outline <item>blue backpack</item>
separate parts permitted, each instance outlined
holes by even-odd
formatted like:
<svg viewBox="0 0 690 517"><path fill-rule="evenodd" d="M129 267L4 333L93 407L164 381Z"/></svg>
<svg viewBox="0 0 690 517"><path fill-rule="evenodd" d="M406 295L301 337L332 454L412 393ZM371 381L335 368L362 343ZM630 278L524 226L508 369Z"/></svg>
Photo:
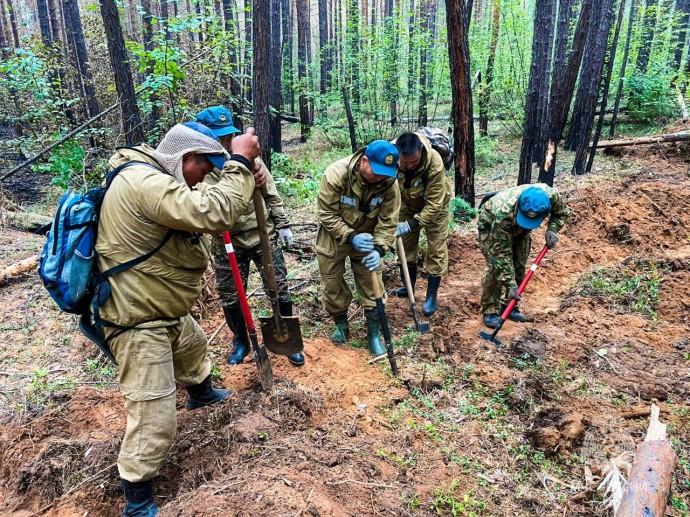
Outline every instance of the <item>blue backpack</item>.
<svg viewBox="0 0 690 517"><path fill-rule="evenodd" d="M99 321L98 308L108 299L110 292L108 278L117 273L137 265L146 260L160 250L173 234L172 229L157 247L144 255L115 266L103 272L98 272L95 267L96 245L100 209L105 195L115 177L125 168L132 165L140 165L153 166L145 162L132 161L119 166L108 173L105 186L95 187L82 194L70 190L61 198L43 249L39 257L39 274L45 287L52 298L62 310L69 313L82 315L80 326L83 332L101 348L111 361L115 362L102 332L103 321ZM92 320L90 308L93 304L96 321Z"/></svg>

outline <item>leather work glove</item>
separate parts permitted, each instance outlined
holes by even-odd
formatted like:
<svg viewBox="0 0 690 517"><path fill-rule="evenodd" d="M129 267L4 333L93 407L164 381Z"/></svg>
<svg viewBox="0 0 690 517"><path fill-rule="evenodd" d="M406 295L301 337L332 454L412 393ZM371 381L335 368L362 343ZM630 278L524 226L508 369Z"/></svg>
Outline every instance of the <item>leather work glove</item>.
<svg viewBox="0 0 690 517"><path fill-rule="evenodd" d="M552 249L557 245L559 238L556 232L552 231L553 230L548 230L545 235L545 243L548 249Z"/></svg>
<svg viewBox="0 0 690 517"><path fill-rule="evenodd" d="M293 234L290 228L283 228L278 230L279 240L285 249L289 249L292 245L294 241Z"/></svg>
<svg viewBox="0 0 690 517"><path fill-rule="evenodd" d="M400 237L410 232L418 226L418 222L414 219L410 220L397 223L397 228L396 237Z"/></svg>
<svg viewBox="0 0 690 517"><path fill-rule="evenodd" d="M380 267L381 259L381 255L377 250L373 250L362 259L362 264L370 271L374 271Z"/></svg>
<svg viewBox="0 0 690 517"><path fill-rule="evenodd" d="M515 288L510 289L508 293L508 299L509 301L515 299L513 300L520 301L521 297L518 293L518 287L513 287Z"/></svg>
<svg viewBox="0 0 690 517"><path fill-rule="evenodd" d="M360 252L371 252L374 248L374 238L372 234L366 233L360 233L354 235L351 239L351 243L356 250Z"/></svg>

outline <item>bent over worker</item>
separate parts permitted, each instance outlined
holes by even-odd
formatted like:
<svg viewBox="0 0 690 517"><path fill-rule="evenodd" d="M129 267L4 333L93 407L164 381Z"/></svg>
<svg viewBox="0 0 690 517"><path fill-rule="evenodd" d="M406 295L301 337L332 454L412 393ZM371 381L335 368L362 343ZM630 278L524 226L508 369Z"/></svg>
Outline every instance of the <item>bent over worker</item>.
<svg viewBox="0 0 690 517"><path fill-rule="evenodd" d="M396 236L402 237L406 257L399 257L407 262L412 289L415 287L417 276L417 258L420 233L423 228L427 242L426 265L428 276L427 295L422 309L426 317L434 314L437 308L437 294L441 279L448 272L448 227L450 218L449 211L452 186L446 174L442 158L423 134L409 132L401 134L394 142L400 153L398 172L398 183L401 193L401 207ZM409 296L405 285L393 291L396 296L405 297ZM404 284L403 269L400 265L400 274Z"/></svg>
<svg viewBox="0 0 690 517"><path fill-rule="evenodd" d="M545 237L545 243L550 250L555 247L558 241L558 233L567 221L570 213L562 197L557 190L545 184L538 183L522 185L494 193L487 194L479 205L478 216L478 235L480 248L486 260L486 265L482 278L481 308L483 315L483 322L487 327L494 328L498 322L498 313L503 311L509 302L514 299L519 301L518 286L525 277L526 265L531 245L530 232L540 226L544 219L548 217L548 226ZM527 321L516 305L509 317L512 321L521 322Z"/></svg>
<svg viewBox="0 0 690 517"><path fill-rule="evenodd" d="M226 400L229 392L212 387L206 335L188 312L201 293L201 279L207 267L207 253L203 244L203 233L216 233L232 226L245 211L254 189L250 165L259 153L258 139L251 133L236 141L235 153L230 157L207 127L190 122L191 126L175 125L156 149L143 145L133 148L121 148L110 160L111 169L128 162L137 162L118 173L105 195L100 214L96 247L98 271L103 271L148 253L160 245L158 252L139 264L113 275L109 280L110 296L101 302L98 315L102 320L111 350L119 365L119 388L125 400L127 423L117 463L125 495L124 517L154 516L159 512L153 496L153 481L159 474L176 435L176 382L188 391L186 409L192 409ZM211 187L201 181L215 166L224 170L220 181Z"/></svg>
<svg viewBox="0 0 690 517"><path fill-rule="evenodd" d="M400 206L400 195L396 178L397 149L387 141L377 140L350 156L334 163L327 168L322 178L317 203L318 226L316 240L317 257L321 279L323 305L336 324L330 338L334 344L343 344L348 338L350 332L347 313L352 299L352 294L344 278L346 258L350 260L360 304L364 310L367 323L367 338L370 351L375 355L386 353L381 341L374 289L371 272L377 270L377 281L381 282L380 261L394 241Z"/></svg>
<svg viewBox="0 0 690 517"><path fill-rule="evenodd" d="M293 236L288 218L273 178L261 159L257 158L254 163L261 168L266 179L266 184L261 190L262 202L271 254L278 290L279 309L282 316L293 316L292 298L288 288L286 263L281 247L288 249L293 243ZM233 332L233 350L227 358L228 364L241 364L248 354L250 347L246 324L240 306L238 294L229 265L224 243L221 237L214 236L212 246L216 276L216 283L226 321ZM264 289L268 292L268 281L263 265L259 233L254 204L250 203L246 211L229 230L232 240L243 283L246 289L251 262L254 263L263 281ZM225 149L232 153L232 140L241 131L235 127L233 117L229 110L223 106L214 106L201 111L197 116L197 121L208 127L219 139ZM303 365L305 361L303 353L299 352L288 356L289 363L298 366ZM222 174L220 170L216 169L204 179L211 184L218 182Z"/></svg>

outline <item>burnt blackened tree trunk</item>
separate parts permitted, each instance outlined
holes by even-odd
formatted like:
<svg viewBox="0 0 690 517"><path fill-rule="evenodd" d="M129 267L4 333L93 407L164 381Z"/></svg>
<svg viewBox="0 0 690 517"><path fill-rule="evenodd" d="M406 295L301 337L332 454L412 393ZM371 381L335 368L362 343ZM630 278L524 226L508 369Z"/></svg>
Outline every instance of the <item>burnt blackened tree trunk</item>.
<svg viewBox="0 0 690 517"><path fill-rule="evenodd" d="M307 47L309 43L308 36L309 12L309 0L297 0L296 6L297 16L298 46L298 75L299 105L301 132L301 139L304 143L310 131L311 123L309 104L307 94L308 80L307 73L307 69L309 65Z"/></svg>
<svg viewBox="0 0 690 517"><path fill-rule="evenodd" d="M451 79L452 105L451 118L453 125L453 143L455 155L455 196L459 195L473 207L475 203L475 193L474 186L475 164L473 116L467 17L465 0L446 0L449 64Z"/></svg>
<svg viewBox="0 0 690 517"><path fill-rule="evenodd" d="M636 66L638 72L644 75L646 73L652 48L656 23L657 17L657 4L658 0L646 0L645 9L644 8L641 42L637 59Z"/></svg>
<svg viewBox="0 0 690 517"><path fill-rule="evenodd" d="M534 17L534 38L532 48L532 58L526 104L525 113L524 133L522 143L519 168L518 185L531 182L532 165L535 149L539 149L539 138L541 125L545 119L546 109L548 107L550 67L552 52L555 11L556 0L542 0L537 2ZM544 103L542 99L548 100Z"/></svg>
<svg viewBox="0 0 690 517"><path fill-rule="evenodd" d="M142 9L142 40L144 44L144 48L149 55L153 51L154 45L153 39L154 31L153 19L154 15L151 0L140 0ZM153 130L159 118L158 96L153 92L148 99L151 106L151 111L148 118L147 125L149 131ZM144 77L153 77L154 73L155 62L152 58L147 61Z"/></svg>
<svg viewBox="0 0 690 517"><path fill-rule="evenodd" d="M608 95L612 76L619 36L625 9L625 0L620 0L619 12L613 39L608 55L608 61L606 67L606 75L602 89L601 102L598 123L593 138L588 161L586 167L585 172L591 172L598 142L603 126L604 118L606 111Z"/></svg>
<svg viewBox="0 0 690 517"><path fill-rule="evenodd" d="M88 62L88 55L84 37L80 14L77 0L63 0L63 10L67 37L69 44L72 48L76 69L83 91L83 96L87 109L88 118L95 117L100 111Z"/></svg>
<svg viewBox="0 0 690 517"><path fill-rule="evenodd" d="M57 42L61 40L61 26L62 26L59 14L59 11L56 5L56 0L48 0L47 4L48 8L48 15L50 23L51 39L53 43Z"/></svg>
<svg viewBox="0 0 690 517"><path fill-rule="evenodd" d="M680 75L681 71L680 69L683 56L683 52L685 47L687 32L690 21L690 0L676 0L676 7L677 15L679 18L679 28L675 36L674 63L675 69Z"/></svg>
<svg viewBox="0 0 690 517"><path fill-rule="evenodd" d="M495 56L499 37L500 29L501 7L500 0L494 0L493 4L492 19L492 29L486 71L483 84L479 95L479 131L481 136L488 136L488 109L491 97L491 94Z"/></svg>
<svg viewBox="0 0 690 517"><path fill-rule="evenodd" d="M168 0L160 0L160 22L164 35L166 41L170 39L169 24L169 11Z"/></svg>
<svg viewBox="0 0 690 517"><path fill-rule="evenodd" d="M7 41L6 32L6 23L4 9L2 9L2 5L0 3L0 56L3 60L7 60L9 53L9 46Z"/></svg>
<svg viewBox="0 0 690 517"><path fill-rule="evenodd" d="M573 169L573 174L583 174L585 170L589 140L592 133L597 102L601 84L607 45L613 17L612 10L614 0L599 0L593 5L592 19L581 72L581 79L577 94L570 131L566 144L566 148L577 151Z"/></svg>
<svg viewBox="0 0 690 517"><path fill-rule="evenodd" d="M7 9L9 13L10 25L11 27L14 46L15 48L19 48L20 44L17 25L16 18L13 5L12 0L7 0Z"/></svg>
<svg viewBox="0 0 690 517"><path fill-rule="evenodd" d="M559 125L559 116L567 117L574 87L574 79L570 87L566 79L570 64L568 57L568 45L570 38L570 29L573 18L573 0L561 0L559 7L551 82L551 89L546 123L540 129L540 140L543 144L543 158L539 162L540 169L538 181L553 186L554 175L557 155L562 129ZM578 49L572 49L571 58L577 50L581 56L584 44ZM577 65L579 69L580 58L577 57ZM577 77L577 69L573 75Z"/></svg>
<svg viewBox="0 0 690 517"><path fill-rule="evenodd" d="M100 8L106 34L106 39L111 63L115 76L115 82L121 109L123 126L126 141L128 145L134 145L144 141L144 135L136 99L135 91L130 70L129 56L126 49L117 6L115 0L101 0Z"/></svg>
<svg viewBox="0 0 690 517"><path fill-rule="evenodd" d="M408 27L409 53L408 51L408 69L407 73L408 77L407 92L407 103L410 107L415 94L416 63L418 54L414 51L416 31L417 31L415 13L415 0L409 0Z"/></svg>
<svg viewBox="0 0 690 517"><path fill-rule="evenodd" d="M227 35L228 45L228 77L230 93L230 101L232 108L234 125L241 130L243 125L241 115L243 110L242 93L241 84L239 78L238 48L239 42L237 20L234 0L223 0L222 4L225 18L224 23L224 28Z"/></svg>
<svg viewBox="0 0 690 517"><path fill-rule="evenodd" d="M629 52L633 29L636 4L636 0L631 0L630 7L625 47L622 60L619 82L614 104L612 118L609 130L609 139L614 139L616 122L622 96L628 59Z"/></svg>
<svg viewBox="0 0 690 517"><path fill-rule="evenodd" d="M246 98L250 103L253 101L252 82L251 78L253 77L252 68L254 61L252 52L253 44L252 46L253 33L252 29L253 17L253 13L257 11L252 11L252 4L251 0L244 0L244 32L245 36L244 47L244 71L245 83L243 87ZM268 11L264 11L264 13L268 13Z"/></svg>
<svg viewBox="0 0 690 517"><path fill-rule="evenodd" d="M271 0L270 53L270 64L269 71L270 75L269 84L270 124L271 147L276 152L282 152L281 141L282 137L280 113L282 108L282 50L280 46L281 0Z"/></svg>
<svg viewBox="0 0 690 517"><path fill-rule="evenodd" d="M253 45L253 101L254 123L261 147L261 157L269 170L271 166L271 129L269 107L269 82L271 78L269 74L270 61L271 21L270 12L271 0L254 0L252 21L253 31L252 37Z"/></svg>
<svg viewBox="0 0 690 517"><path fill-rule="evenodd" d="M327 0L318 0L319 30L319 51L320 73L320 94L325 94L330 85L329 54L330 50L328 32L328 7Z"/></svg>
<svg viewBox="0 0 690 517"><path fill-rule="evenodd" d="M394 0L383 0L383 16L385 35L385 54L387 63L397 63L397 46L398 40L395 19L393 14L394 8ZM385 66L384 70L385 90L390 109L390 125L397 125L398 111L397 101L398 93L398 85L397 66ZM356 99L360 98L357 91ZM356 90L360 89L356 86Z"/></svg>
<svg viewBox="0 0 690 517"><path fill-rule="evenodd" d="M48 9L47 0L37 0L37 12L41 37L43 44L47 47L51 45L52 41L52 36L50 27L49 14Z"/></svg>

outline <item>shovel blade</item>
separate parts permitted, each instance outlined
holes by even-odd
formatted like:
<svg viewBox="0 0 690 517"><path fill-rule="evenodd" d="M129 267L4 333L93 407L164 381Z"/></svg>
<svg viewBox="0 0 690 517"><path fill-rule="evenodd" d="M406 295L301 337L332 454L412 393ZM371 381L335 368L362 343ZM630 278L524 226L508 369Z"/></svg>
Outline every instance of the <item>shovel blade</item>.
<svg viewBox="0 0 690 517"><path fill-rule="evenodd" d="M263 390L268 392L272 389L274 382L273 374L268 355L265 347L261 346L254 352L254 357L258 372L261 385Z"/></svg>
<svg viewBox="0 0 690 517"><path fill-rule="evenodd" d="M420 334L424 334L430 332L430 324L427 322L420 322L418 316L416 308L414 304L411 304L411 308L416 331L420 333Z"/></svg>
<svg viewBox="0 0 690 517"><path fill-rule="evenodd" d="M485 331L480 331L479 336L484 339L492 342L499 346L503 346L502 342L492 333L492 335Z"/></svg>
<svg viewBox="0 0 690 517"><path fill-rule="evenodd" d="M304 347L299 320L298 316L281 316L281 325L277 324L276 320L273 316L259 317L264 345L269 351L278 355L288 356L302 351Z"/></svg>

